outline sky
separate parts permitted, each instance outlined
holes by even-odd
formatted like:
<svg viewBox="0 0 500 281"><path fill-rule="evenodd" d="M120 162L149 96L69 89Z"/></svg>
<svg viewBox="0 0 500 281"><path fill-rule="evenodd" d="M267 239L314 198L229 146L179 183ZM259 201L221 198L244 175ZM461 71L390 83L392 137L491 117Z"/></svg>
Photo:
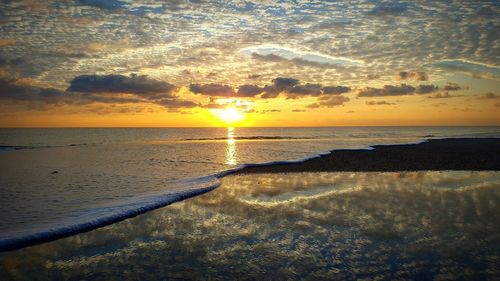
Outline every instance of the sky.
<svg viewBox="0 0 500 281"><path fill-rule="evenodd" d="M0 5L0 127L183 127L232 126L394 126L417 125L500 125L500 1L217 1L213 0L167 1L97 0L55 1L2 1Z"/></svg>

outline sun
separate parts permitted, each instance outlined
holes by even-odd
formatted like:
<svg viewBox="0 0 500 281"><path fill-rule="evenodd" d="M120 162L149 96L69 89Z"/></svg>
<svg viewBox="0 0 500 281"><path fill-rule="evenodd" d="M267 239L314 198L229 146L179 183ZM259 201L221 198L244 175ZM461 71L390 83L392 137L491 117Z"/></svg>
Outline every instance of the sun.
<svg viewBox="0 0 500 281"><path fill-rule="evenodd" d="M228 108L220 109L215 109L211 111L222 121L226 124L229 125L237 123L241 121L245 118L244 114L233 107L226 107Z"/></svg>

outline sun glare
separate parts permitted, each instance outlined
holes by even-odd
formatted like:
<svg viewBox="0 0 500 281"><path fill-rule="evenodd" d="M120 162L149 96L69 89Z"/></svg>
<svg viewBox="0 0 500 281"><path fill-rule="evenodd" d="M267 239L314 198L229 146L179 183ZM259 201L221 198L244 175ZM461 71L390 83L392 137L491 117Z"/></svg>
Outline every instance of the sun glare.
<svg viewBox="0 0 500 281"><path fill-rule="evenodd" d="M213 113L222 121L226 124L234 124L241 121L245 118L243 113L239 111L233 107L228 107L224 109L219 109L213 110Z"/></svg>

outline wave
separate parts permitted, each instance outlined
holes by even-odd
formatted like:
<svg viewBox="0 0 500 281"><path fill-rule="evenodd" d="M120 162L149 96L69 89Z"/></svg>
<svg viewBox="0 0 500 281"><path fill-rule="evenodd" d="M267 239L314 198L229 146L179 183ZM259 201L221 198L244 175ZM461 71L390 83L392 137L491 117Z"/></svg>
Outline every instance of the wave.
<svg viewBox="0 0 500 281"><path fill-rule="evenodd" d="M294 139L301 140L316 139L316 137L303 137L281 136L236 136L231 138L227 137L205 138L191 138L181 139L181 141L218 141L237 140L292 140Z"/></svg>

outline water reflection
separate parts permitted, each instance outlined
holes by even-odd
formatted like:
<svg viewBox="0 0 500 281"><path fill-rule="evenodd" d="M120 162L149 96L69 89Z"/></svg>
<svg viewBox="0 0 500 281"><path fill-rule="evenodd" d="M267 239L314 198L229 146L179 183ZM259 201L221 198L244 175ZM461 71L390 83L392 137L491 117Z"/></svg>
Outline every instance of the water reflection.
<svg viewBox="0 0 500 281"><path fill-rule="evenodd" d="M228 130L227 135L227 141L226 156L226 160L225 164L230 165L236 165L237 163L236 141L234 138L234 135L235 131L234 127L228 127L227 130Z"/></svg>
<svg viewBox="0 0 500 281"><path fill-rule="evenodd" d="M10 253L0 254L0 275L8 279L131 279L154 280L164 279L267 280L294 280L298 279L327 280L382 279L444 280L457 279L477 280L500 275L500 172L409 172L405 173L315 173L240 175L223 178L221 187L209 193L103 228L57 241Z"/></svg>

